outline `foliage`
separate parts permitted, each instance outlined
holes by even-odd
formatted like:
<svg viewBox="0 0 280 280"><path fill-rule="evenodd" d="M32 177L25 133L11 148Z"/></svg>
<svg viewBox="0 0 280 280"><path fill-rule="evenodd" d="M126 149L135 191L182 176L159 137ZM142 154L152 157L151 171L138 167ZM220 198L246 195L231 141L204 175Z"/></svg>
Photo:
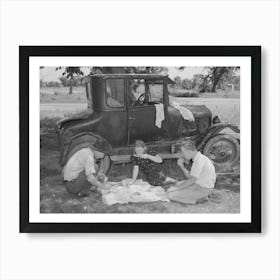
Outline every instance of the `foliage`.
<svg viewBox="0 0 280 280"><path fill-rule="evenodd" d="M165 67L155 67L152 66L148 67L92 67L91 70L91 74L112 74L131 73L142 74L152 74L167 73L167 68Z"/></svg>
<svg viewBox="0 0 280 280"><path fill-rule="evenodd" d="M216 92L217 88L224 89L228 89L230 86L232 91L240 88L240 77L236 75L236 71L238 71L239 67L204 67L206 74L195 74L191 80L186 79L182 81L182 88L189 89L193 89L200 93L205 92ZM186 67L181 66L176 69L183 71Z"/></svg>
<svg viewBox="0 0 280 280"><path fill-rule="evenodd" d="M189 89L187 90L192 89L193 89L193 83L191 79L186 79L188 78L182 80L182 84L181 84L183 89Z"/></svg>
<svg viewBox="0 0 280 280"><path fill-rule="evenodd" d="M59 79L62 85L66 87L70 86L72 82L72 86L73 86L77 87L82 85L83 81L83 77L79 76L74 76L72 79L72 81L67 78L68 77L63 76L62 75Z"/></svg>
<svg viewBox="0 0 280 280"><path fill-rule="evenodd" d="M239 75L238 77L234 75L230 72L222 76L219 82L218 87L219 88L225 91L232 90L240 90L240 79Z"/></svg>
<svg viewBox="0 0 280 280"><path fill-rule="evenodd" d="M149 67L92 67L90 73L93 74L104 74L125 73L158 73L167 72L167 68L165 67L155 67L151 66ZM81 78L84 74L80 67L57 67L56 70L64 70L62 78L60 78L61 83L65 86L69 86L70 90L69 94L73 94L73 86L80 85L81 85L82 81ZM66 79L63 78L64 76Z"/></svg>
<svg viewBox="0 0 280 280"><path fill-rule="evenodd" d="M174 87L194 91L199 93L206 92L216 92L217 89L221 89L225 91L231 90L232 91L240 89L240 76L235 74L239 69L239 67L204 67L205 74L196 74L190 79L184 79L182 80L180 76L174 77L175 83ZM145 67L90 67L90 74L110 74L125 73L148 74L168 74L168 68L156 66L147 66ZM60 79L61 84L70 88L69 94L73 94L73 86L79 86L83 84L83 76L84 74L80 67L57 67L56 70L64 70L63 75ZM53 82L45 83L41 80L39 85L50 86L60 86L57 84L53 84ZM182 72L186 67L182 66L176 68Z"/></svg>
<svg viewBox="0 0 280 280"><path fill-rule="evenodd" d="M57 81L51 81L47 82L42 80L40 80L40 88L45 87L60 87L61 85L61 83Z"/></svg>
<svg viewBox="0 0 280 280"><path fill-rule="evenodd" d="M56 150L58 149L57 136L55 129L56 122L60 119L58 118L45 118L40 120L40 147L44 147L44 149L51 150Z"/></svg>
<svg viewBox="0 0 280 280"><path fill-rule="evenodd" d="M48 82L45 82L45 86L48 87L60 87L61 85L61 83L57 81L52 81Z"/></svg>
<svg viewBox="0 0 280 280"><path fill-rule="evenodd" d="M69 80L69 85L70 89L69 94L72 94L73 92L73 90L74 78L79 77L84 75L83 70L82 72L81 67L60 67L62 66L58 67L57 66L56 70L64 70L63 75L64 76Z"/></svg>
<svg viewBox="0 0 280 280"><path fill-rule="evenodd" d="M180 87L182 86L182 80L180 76L177 76L174 78L175 86Z"/></svg>

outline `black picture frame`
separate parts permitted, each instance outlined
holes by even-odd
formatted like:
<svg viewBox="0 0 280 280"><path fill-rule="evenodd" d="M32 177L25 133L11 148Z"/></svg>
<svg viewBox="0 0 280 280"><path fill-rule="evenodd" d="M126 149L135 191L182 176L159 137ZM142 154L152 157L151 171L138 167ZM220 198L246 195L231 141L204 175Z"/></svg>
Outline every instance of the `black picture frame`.
<svg viewBox="0 0 280 280"><path fill-rule="evenodd" d="M21 233L102 233L217 233L257 233L261 232L261 46L19 46L19 98L20 104L19 108L20 126L20 226ZM33 56L247 56L251 57L251 156L251 223L31 223L29 220L29 97L29 58Z"/></svg>

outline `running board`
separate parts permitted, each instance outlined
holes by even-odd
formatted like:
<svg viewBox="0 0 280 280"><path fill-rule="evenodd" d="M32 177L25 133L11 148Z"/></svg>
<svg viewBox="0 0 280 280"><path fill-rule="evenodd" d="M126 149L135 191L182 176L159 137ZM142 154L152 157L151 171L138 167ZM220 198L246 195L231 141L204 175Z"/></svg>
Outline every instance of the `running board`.
<svg viewBox="0 0 280 280"><path fill-rule="evenodd" d="M114 164L130 162L131 155L114 155L110 157ZM177 159L181 157L181 154L179 153L176 153L172 154L158 154L160 155L162 159Z"/></svg>

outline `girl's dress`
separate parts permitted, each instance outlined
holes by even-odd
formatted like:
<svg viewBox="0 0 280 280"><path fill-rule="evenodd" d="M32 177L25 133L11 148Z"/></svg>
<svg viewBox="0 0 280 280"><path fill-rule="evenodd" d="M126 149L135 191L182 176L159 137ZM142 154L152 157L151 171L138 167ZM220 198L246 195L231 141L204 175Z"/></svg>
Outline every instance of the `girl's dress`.
<svg viewBox="0 0 280 280"><path fill-rule="evenodd" d="M162 186L167 177L162 174L162 165L161 163L157 163L149 159L145 159L135 156L137 155L132 155L134 156L131 156L131 161L134 166L139 166L139 169L142 171L146 178L146 180L150 185L157 186ZM158 154L153 150L149 150L148 154L155 156Z"/></svg>

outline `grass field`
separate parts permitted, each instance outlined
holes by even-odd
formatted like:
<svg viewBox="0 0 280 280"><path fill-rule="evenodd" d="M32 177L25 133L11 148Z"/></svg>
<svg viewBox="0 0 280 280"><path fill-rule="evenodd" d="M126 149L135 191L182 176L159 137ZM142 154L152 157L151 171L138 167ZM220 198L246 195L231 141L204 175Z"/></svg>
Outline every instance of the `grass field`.
<svg viewBox="0 0 280 280"><path fill-rule="evenodd" d="M86 94L85 87L73 87L73 93L69 96L69 87L40 87L40 103L80 103L87 102L86 98ZM189 97L212 98L240 98L240 92L238 91L231 92L218 90L214 93L199 93L199 94L189 90L174 88L169 88L169 93L176 97Z"/></svg>
<svg viewBox="0 0 280 280"><path fill-rule="evenodd" d="M183 104L204 105L211 110L213 116L217 115L221 118L222 122L231 123L240 126L240 106L239 99L228 99L196 98L177 98L170 96L170 102L177 102ZM87 107L87 103L69 103L45 103L41 105L40 115L41 119L57 117L62 118L66 115L68 116L74 113L78 113L82 111L85 111Z"/></svg>
<svg viewBox="0 0 280 280"><path fill-rule="evenodd" d="M86 103L87 101L86 96L86 92L84 87L73 87L73 92L71 95L67 94L69 93L69 87L42 87L44 88L40 88L40 103Z"/></svg>
<svg viewBox="0 0 280 280"><path fill-rule="evenodd" d="M238 126L239 128L240 124L240 100L238 99L220 98L212 99L214 98L179 98L170 96L170 102L177 102L181 104L198 105L203 105L207 107L211 111L213 116L218 115L220 118L222 122L234 124Z"/></svg>

